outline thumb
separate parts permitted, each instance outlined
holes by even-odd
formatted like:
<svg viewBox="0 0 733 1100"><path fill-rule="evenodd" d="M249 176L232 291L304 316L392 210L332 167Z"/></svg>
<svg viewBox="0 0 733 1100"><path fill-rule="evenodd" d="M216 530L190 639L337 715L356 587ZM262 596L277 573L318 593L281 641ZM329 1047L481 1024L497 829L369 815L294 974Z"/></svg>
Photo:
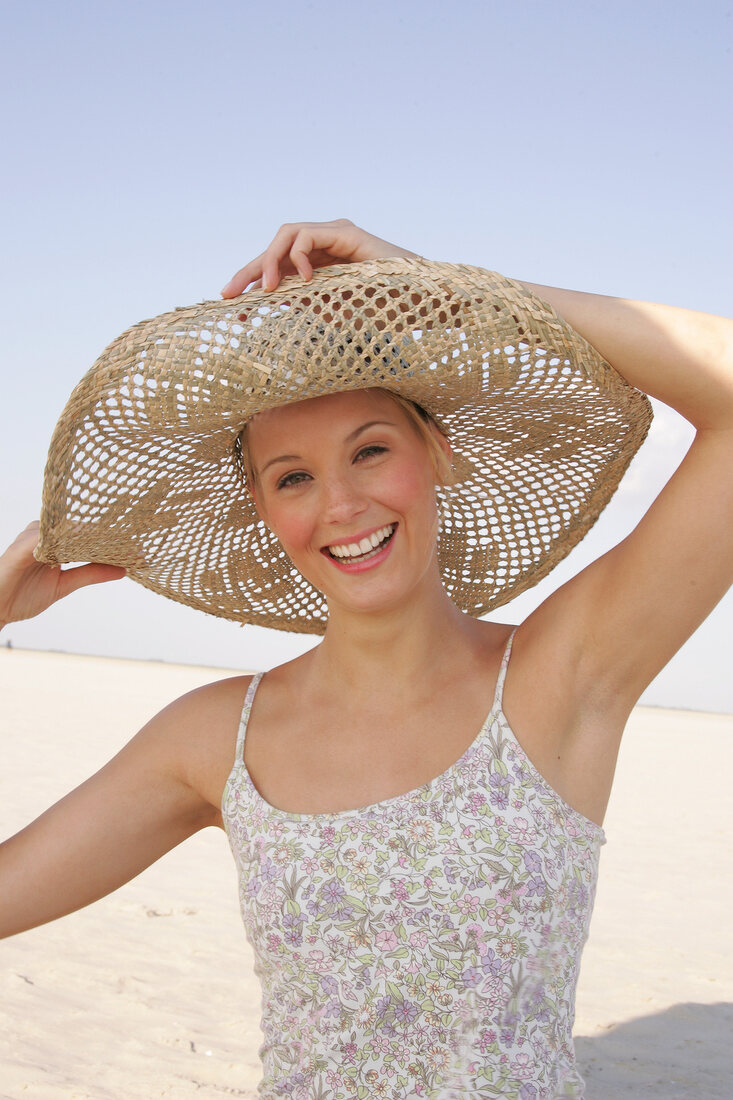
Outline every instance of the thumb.
<svg viewBox="0 0 733 1100"><path fill-rule="evenodd" d="M92 563L76 567L62 571L59 578L59 599L66 596L82 587L119 579L126 576L127 570L123 567L99 563Z"/></svg>

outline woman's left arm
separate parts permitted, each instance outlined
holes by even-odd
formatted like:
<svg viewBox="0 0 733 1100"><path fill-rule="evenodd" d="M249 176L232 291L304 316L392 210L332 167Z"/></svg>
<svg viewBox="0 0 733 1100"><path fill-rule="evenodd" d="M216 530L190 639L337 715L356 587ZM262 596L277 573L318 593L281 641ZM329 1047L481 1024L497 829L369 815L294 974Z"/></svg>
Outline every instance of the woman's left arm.
<svg viewBox="0 0 733 1100"><path fill-rule="evenodd" d="M651 302L630 300L539 285L522 281L523 285L550 304L577 331L633 386L671 406L701 431L733 428L733 320L711 314Z"/></svg>
<svg viewBox="0 0 733 1100"><path fill-rule="evenodd" d="M531 291L551 304L630 384L674 408L696 428L695 439L680 466L631 534L565 585L548 600L567 634L583 640L578 659L585 691L595 695L602 707L611 705L630 710L646 687L712 610L733 582L733 320L688 309L524 283Z"/></svg>

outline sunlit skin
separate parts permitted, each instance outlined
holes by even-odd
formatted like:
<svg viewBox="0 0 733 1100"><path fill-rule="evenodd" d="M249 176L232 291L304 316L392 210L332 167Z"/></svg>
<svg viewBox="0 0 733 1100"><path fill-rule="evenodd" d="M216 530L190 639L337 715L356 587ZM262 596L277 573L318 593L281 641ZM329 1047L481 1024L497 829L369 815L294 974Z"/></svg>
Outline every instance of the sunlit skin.
<svg viewBox="0 0 733 1100"><path fill-rule="evenodd" d="M283 810L321 814L369 805L432 781L461 758L488 714L511 624L475 618L453 606L442 586L436 556L437 519L432 455L401 409L381 391L336 394L262 414L249 425L250 455L259 474L252 488L258 509L296 565L329 600L329 623L323 642L268 672L258 687L247 737L247 768L263 798ZM695 439L676 472L629 536L550 592L517 627L502 703L508 723L545 782L588 819L602 825L623 728L642 692L710 613L731 584L733 509L733 321L692 310L523 282L586 340L630 385L672 407L695 428ZM190 692L154 716L109 764L0 846L0 936L13 935L87 905L121 886L202 827L223 824L220 805L232 763L249 676L230 676ZM272 291L290 274L309 280L317 267L416 255L366 232L347 219L283 225L265 251L239 271L224 290L228 299L265 284ZM34 617L77 589L121 577L123 570L100 562L62 569L35 560L40 525L33 521L0 556L0 626ZM331 560L323 549L357 539L395 524L394 542L356 567Z"/></svg>
<svg viewBox="0 0 733 1100"><path fill-rule="evenodd" d="M253 419L249 429L250 451L257 478L252 493L261 516L277 536L297 569L328 598L330 620L356 615L378 617L419 600L449 603L440 580L436 545L438 530L434 470L426 446L400 408L379 390L367 390L322 397L264 412ZM389 525L397 525L391 539L383 549L363 563L353 564L347 559L335 560L326 548L356 542ZM448 456L451 448L437 432Z"/></svg>

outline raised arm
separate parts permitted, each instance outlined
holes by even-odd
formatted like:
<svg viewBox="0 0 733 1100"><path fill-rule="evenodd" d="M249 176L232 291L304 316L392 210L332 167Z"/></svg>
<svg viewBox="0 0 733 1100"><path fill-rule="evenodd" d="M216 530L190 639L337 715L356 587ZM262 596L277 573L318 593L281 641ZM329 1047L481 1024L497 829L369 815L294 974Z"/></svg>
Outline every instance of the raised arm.
<svg viewBox="0 0 733 1100"><path fill-rule="evenodd" d="M715 315L667 305L607 296L534 284L522 280L523 285L550 304L574 328L583 335L630 384L672 407L700 430L724 430L733 428L733 320Z"/></svg>
<svg viewBox="0 0 733 1100"><path fill-rule="evenodd" d="M632 534L547 600L542 614L535 613L534 625L542 624L542 636L576 656L575 682L586 701L595 695L600 705L628 712L646 687L720 600L733 580L733 320L676 307L557 288L524 281L526 287L552 305L632 385L676 409L697 428L696 438L680 467ZM276 288L282 276L297 271L307 279L315 266L389 256L416 256L366 232L344 218L333 222L283 224L263 253L240 270L223 291L227 298L242 292L249 283Z"/></svg>
<svg viewBox="0 0 733 1100"><path fill-rule="evenodd" d="M586 699L595 699L599 705L627 714L645 688L718 603L733 581L733 320L683 308L524 283L532 291L550 303L631 384L675 409L696 427L696 436L683 462L632 533L548 599L544 614L567 648L575 637L580 671L579 683Z"/></svg>
<svg viewBox="0 0 733 1100"><path fill-rule="evenodd" d="M641 693L721 599L733 581L733 320L677 307L556 288L524 281L524 285L545 300L595 347L630 384L676 409L696 427L696 438L682 463L637 527L625 540L557 591L528 619L519 649L541 636L539 665L547 653L567 653L570 679L583 701L619 730ZM309 279L312 267L381 257L417 255L373 236L345 219L326 223L283 224L263 253L240 270L223 291L225 298L241 293L249 284L275 289L282 277L295 271Z"/></svg>

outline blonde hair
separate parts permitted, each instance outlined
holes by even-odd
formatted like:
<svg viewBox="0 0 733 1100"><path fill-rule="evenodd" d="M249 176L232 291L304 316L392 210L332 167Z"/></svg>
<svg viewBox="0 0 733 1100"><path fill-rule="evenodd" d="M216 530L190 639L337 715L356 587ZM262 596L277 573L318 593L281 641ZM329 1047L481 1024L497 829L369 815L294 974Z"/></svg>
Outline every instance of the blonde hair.
<svg viewBox="0 0 733 1100"><path fill-rule="evenodd" d="M389 390L380 388L380 392L393 401L403 412L410 425L425 445L433 467L437 484L448 485L455 483L450 460L442 448L435 433L439 433L447 440L447 433L421 405ZM252 462L248 439L248 426L246 423L235 442L235 451L245 484L249 488L254 487L256 480L256 472Z"/></svg>

